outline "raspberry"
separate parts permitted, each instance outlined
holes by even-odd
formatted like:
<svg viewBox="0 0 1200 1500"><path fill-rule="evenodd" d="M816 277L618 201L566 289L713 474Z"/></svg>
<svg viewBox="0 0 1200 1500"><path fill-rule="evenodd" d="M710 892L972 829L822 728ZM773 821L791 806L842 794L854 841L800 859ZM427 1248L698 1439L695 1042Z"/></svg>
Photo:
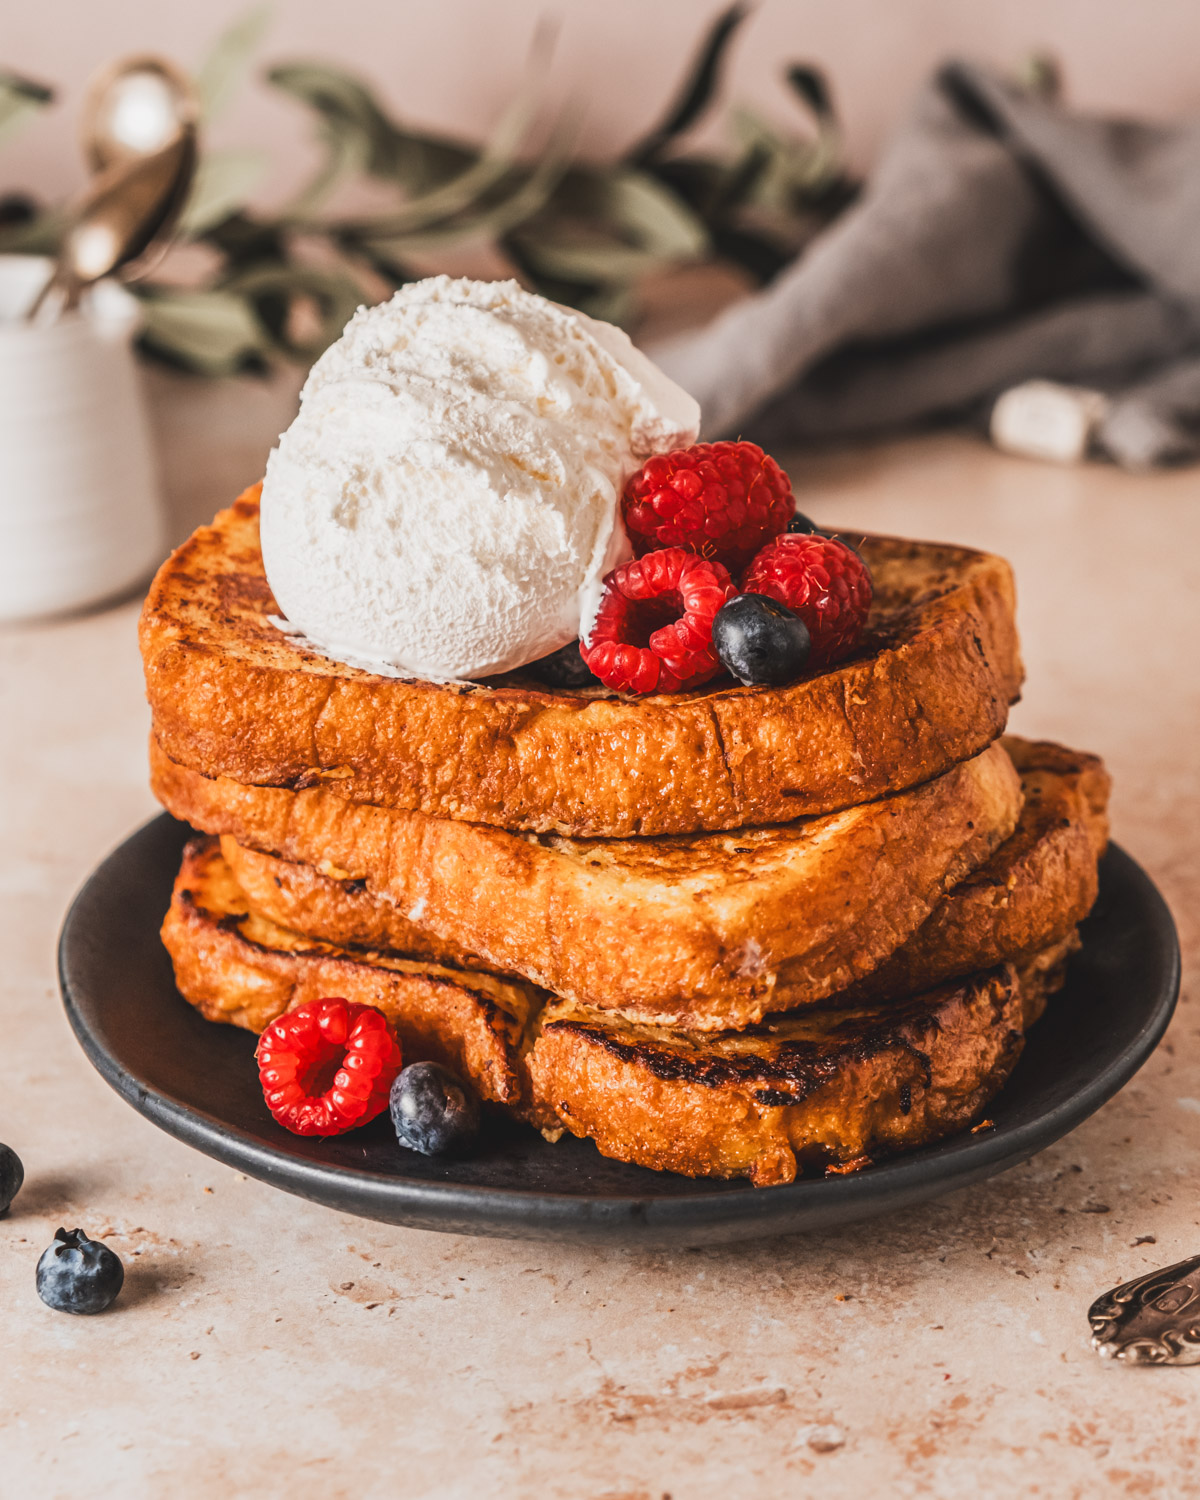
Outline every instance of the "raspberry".
<svg viewBox="0 0 1200 1500"><path fill-rule="evenodd" d="M308 1002L277 1018L261 1034L256 1053L265 1100L276 1121L297 1135L324 1136L337 1135L373 1119L387 1107L390 1088L401 1067L401 1051L383 1014L375 1008L336 997Z"/></svg>
<svg viewBox="0 0 1200 1500"><path fill-rule="evenodd" d="M822 536L790 533L776 538L758 553L743 576L743 591L765 595L787 605L806 623L812 640L812 664L830 664L845 656L860 639L874 593L869 572L858 554L839 540Z"/></svg>
<svg viewBox="0 0 1200 1500"><path fill-rule="evenodd" d="M697 557L683 548L672 548L650 553L613 571L605 580L605 591L592 632L580 648L587 667L609 688L640 694L674 692L700 685L721 670L712 642L712 622L723 604L737 593L727 569L718 562Z"/></svg>
<svg viewBox="0 0 1200 1500"><path fill-rule="evenodd" d="M707 558L717 558L736 573L771 538L785 531L795 509L790 483L778 464L754 443L725 441L709 444L703 443L652 458L627 482L622 503L623 520L638 556L657 549L679 546Z"/></svg>

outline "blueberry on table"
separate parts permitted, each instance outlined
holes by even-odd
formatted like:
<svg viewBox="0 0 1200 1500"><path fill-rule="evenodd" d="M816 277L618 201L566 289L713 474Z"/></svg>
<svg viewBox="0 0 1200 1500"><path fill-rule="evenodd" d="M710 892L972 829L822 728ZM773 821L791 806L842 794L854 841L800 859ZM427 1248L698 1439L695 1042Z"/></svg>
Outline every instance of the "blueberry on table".
<svg viewBox="0 0 1200 1500"><path fill-rule="evenodd" d="M102 1312L114 1302L123 1285L124 1269L120 1258L103 1243L92 1240L79 1229L68 1231L60 1228L56 1233L54 1242L42 1255L37 1265L36 1286L40 1299L52 1309L75 1314L88 1315Z"/></svg>
<svg viewBox="0 0 1200 1500"><path fill-rule="evenodd" d="M399 1143L403 1146L426 1155L447 1155L461 1153L470 1147L479 1131L479 1100L468 1087L447 1069L434 1062L422 1061L403 1068L393 1083L390 1096L390 1113Z"/></svg>
<svg viewBox="0 0 1200 1500"><path fill-rule="evenodd" d="M0 1144L0 1215L6 1212L22 1186L24 1175L23 1164L15 1152L8 1145Z"/></svg>
<svg viewBox="0 0 1200 1500"><path fill-rule="evenodd" d="M781 685L795 680L803 671L811 650L810 634L802 619L786 606L765 595L746 593L729 600L716 615L711 638L719 659L729 672L746 685Z"/></svg>

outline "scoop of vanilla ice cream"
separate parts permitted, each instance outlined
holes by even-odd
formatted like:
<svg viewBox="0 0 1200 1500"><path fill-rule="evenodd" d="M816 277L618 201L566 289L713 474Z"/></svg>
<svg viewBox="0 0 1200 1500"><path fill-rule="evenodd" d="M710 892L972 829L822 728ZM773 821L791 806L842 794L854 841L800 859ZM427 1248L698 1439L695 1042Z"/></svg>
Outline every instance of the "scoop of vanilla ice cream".
<svg viewBox="0 0 1200 1500"><path fill-rule="evenodd" d="M699 426L699 406L637 350L623 332L525 291L518 284L437 277L403 287L389 302L357 312L340 339L316 362L303 389L299 414L269 458L261 502L262 550L267 577L288 627L328 656L376 670L459 681L508 670L536 660L591 629L605 572L631 555L618 510L624 481L648 456L692 443Z"/></svg>

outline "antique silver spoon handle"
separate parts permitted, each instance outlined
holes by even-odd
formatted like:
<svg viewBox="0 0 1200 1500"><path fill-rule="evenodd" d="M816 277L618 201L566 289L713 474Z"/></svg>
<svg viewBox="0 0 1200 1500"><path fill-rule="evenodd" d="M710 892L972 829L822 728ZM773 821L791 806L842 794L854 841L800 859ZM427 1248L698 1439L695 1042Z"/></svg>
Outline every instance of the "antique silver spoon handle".
<svg viewBox="0 0 1200 1500"><path fill-rule="evenodd" d="M1173 1365L1178 1366L1200 1364L1200 1255L1148 1273L1123 1284L1097 1298L1089 1310L1093 1346L1101 1356L1133 1364Z"/></svg>

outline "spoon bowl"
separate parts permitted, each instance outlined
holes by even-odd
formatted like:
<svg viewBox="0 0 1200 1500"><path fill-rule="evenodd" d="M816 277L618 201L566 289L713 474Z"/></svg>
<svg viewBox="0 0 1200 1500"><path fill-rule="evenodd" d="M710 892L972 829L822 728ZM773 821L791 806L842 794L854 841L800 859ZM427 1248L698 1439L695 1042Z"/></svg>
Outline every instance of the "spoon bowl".
<svg viewBox="0 0 1200 1500"><path fill-rule="evenodd" d="M84 115L84 149L96 175L73 207L54 271L27 314L34 321L53 293L60 299L59 312L75 309L84 288L122 268L127 280L145 272L166 245L187 201L197 166L198 99L188 77L163 59L141 55L118 63L100 75L92 86Z"/></svg>
<svg viewBox="0 0 1200 1500"><path fill-rule="evenodd" d="M152 155L116 163L94 179L63 241L61 260L65 280L80 289L121 267L130 279L142 268L138 264L153 244L160 242L174 225L184 205L194 173L197 152L194 133L188 132Z"/></svg>
<svg viewBox="0 0 1200 1500"><path fill-rule="evenodd" d="M101 173L117 164L156 155L196 127L199 116L199 102L189 77L165 59L150 55L140 55L118 61L97 75L90 87L80 123L84 153L92 172Z"/></svg>

